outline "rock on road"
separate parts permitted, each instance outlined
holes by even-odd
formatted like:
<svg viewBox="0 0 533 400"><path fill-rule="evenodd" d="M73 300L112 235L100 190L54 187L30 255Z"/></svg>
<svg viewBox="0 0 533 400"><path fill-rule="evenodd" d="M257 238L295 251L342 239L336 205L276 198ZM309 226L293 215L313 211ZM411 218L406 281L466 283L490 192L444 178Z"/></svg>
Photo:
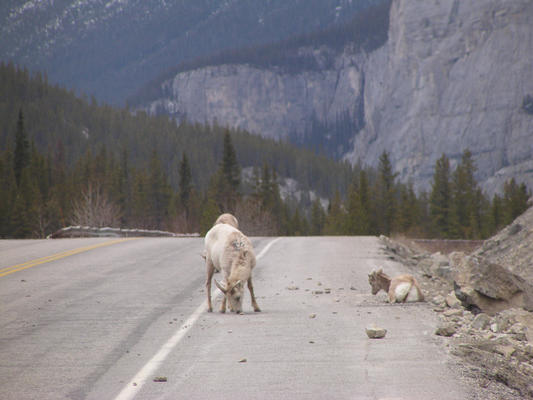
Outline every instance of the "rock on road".
<svg viewBox="0 0 533 400"><path fill-rule="evenodd" d="M205 267L202 258L203 238L141 238L109 244L115 239L83 239L0 241L0 399L111 399L126 398L149 399L229 399L234 397L255 399L469 399L473 389L464 384L454 368L441 338L434 335L437 320L429 304L393 305L385 303L385 293L371 296L367 273L379 266L392 275L405 271L402 266L387 259L376 237L297 237L288 238L252 238L257 254L272 244L262 255L254 272L254 286L261 313L253 313L247 290L244 302L244 315L218 313L220 297L215 300L213 314L199 308L205 300ZM373 324L388 329L384 339L368 339L364 328ZM16 265L32 265L22 270L7 269ZM143 382L133 381L144 370ZM22 264L31 260L42 260L36 264ZM153 360L163 349L164 357ZM49 260L41 257L62 254ZM87 251L65 253L80 248Z"/></svg>

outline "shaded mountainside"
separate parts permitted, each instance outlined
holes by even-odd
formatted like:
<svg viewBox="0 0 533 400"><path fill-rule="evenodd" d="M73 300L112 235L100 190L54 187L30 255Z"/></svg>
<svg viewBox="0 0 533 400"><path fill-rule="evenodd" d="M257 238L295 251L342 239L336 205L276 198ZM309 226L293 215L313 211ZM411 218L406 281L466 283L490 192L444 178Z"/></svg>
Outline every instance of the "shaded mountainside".
<svg viewBox="0 0 533 400"><path fill-rule="evenodd" d="M160 97L143 105L152 113L164 113L194 121L217 121L221 124L240 128L268 137L284 138L326 150L331 155L376 166L382 151L388 151L401 181L413 180L416 189L428 189L436 160L445 152L454 168L464 150L470 148L477 166L476 178L490 195L502 189L504 181L512 177L533 187L533 68L533 3L527 0L490 0L476 5L455 0L414 2L406 0L393 0L390 7L382 8L382 14L373 16L382 23L373 26L385 28L384 45L360 51L357 40L340 50L326 44L310 43L294 50L304 65L314 58L313 68L305 68L296 73L275 65L268 67L254 63L253 59L228 58L225 64L197 65L193 69L179 72L158 86Z"/></svg>
<svg viewBox="0 0 533 400"><path fill-rule="evenodd" d="M89 153L96 154L105 149L110 156L120 157L123 151L129 154L129 163L140 168L146 167L154 150L161 157L162 165L173 187L178 188L180 160L183 154L187 155L191 166L193 182L197 190L205 190L213 173L217 170L220 162L224 133L229 130L218 125L208 126L185 123L178 125L167 117L152 117L140 112L134 115L128 110L99 105L76 96L71 92L49 84L41 74L32 74L27 71L0 63L0 147L2 151L13 149L19 110L23 110L26 134L40 152L47 153L54 159L58 157L69 166L73 166ZM255 136L243 131L233 130L231 134L241 167L261 167L265 163L274 168L281 178L291 178L298 182L298 189L316 191L320 196L329 197L339 188L344 193L351 179L352 169L347 163L339 163L305 150Z"/></svg>
<svg viewBox="0 0 533 400"><path fill-rule="evenodd" d="M322 31L266 46L225 53L180 66L176 75L168 79L153 82L131 99L131 104L145 104L141 108L148 110L151 114L168 114L178 119L201 122L207 121L240 128L262 136L283 139L323 150L337 158L347 151L350 140L360 127L364 125L363 101L365 74L361 67L365 55L386 43L390 2L384 1L359 13L350 21Z"/></svg>
<svg viewBox="0 0 533 400"><path fill-rule="evenodd" d="M94 95L99 100L120 104L146 82L179 63L226 49L272 42L325 27L331 24L343 22L360 9L365 7L375 0L255 0L251 1L223 0L168 1L162 0L129 0L113 1L101 0L31 1L7 0L0 3L0 60L13 62L31 69L46 70L51 81Z"/></svg>

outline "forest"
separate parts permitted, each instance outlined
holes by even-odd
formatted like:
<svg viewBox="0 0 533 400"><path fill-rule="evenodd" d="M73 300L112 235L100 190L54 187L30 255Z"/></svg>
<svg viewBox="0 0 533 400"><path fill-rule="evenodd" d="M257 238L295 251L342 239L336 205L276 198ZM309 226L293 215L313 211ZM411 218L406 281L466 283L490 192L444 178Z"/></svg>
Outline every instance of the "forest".
<svg viewBox="0 0 533 400"><path fill-rule="evenodd" d="M525 210L530 193L527 187L512 180L506 183L502 194L489 199L480 189L475 179L475 164L470 151L465 150L461 161L453 171L445 154L436 162L432 186L428 192L415 193L412 183L398 182L386 151L381 156L377 168L336 162L286 143L270 141L224 127L180 124L163 117L150 117L143 113L135 115L126 109L117 109L75 96L72 92L47 83L46 77L11 65L0 64L0 71L0 238L39 238L68 225L154 229L176 232L205 232L221 212L233 212L239 220L243 231L249 235L371 235L401 233L414 237L479 239L490 236ZM284 178L293 178L307 190L299 198L282 196ZM252 174L242 173L247 167Z"/></svg>

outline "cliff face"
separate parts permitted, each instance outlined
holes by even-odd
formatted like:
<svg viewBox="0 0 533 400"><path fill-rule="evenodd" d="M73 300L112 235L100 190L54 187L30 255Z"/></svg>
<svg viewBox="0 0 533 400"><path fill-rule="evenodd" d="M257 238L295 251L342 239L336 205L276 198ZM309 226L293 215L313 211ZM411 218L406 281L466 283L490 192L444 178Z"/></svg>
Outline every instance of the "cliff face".
<svg viewBox="0 0 533 400"><path fill-rule="evenodd" d="M385 45L367 55L357 55L347 50L336 56L332 64L318 71L289 74L273 69L260 69L245 65L228 65L204 68L181 73L163 84L164 96L146 107L153 112L164 110L175 116L186 116L190 121L208 122L242 128L267 137L284 138L294 133L303 134L313 119L329 124L343 113L349 113L354 126L354 133L346 159L376 166L380 154L386 149L401 180L412 179L416 188L428 188L436 160L445 152L454 165L467 147L473 153L478 169L478 178L489 193L500 189L503 181L513 176L533 188L533 96L533 51L533 3L529 0L488 0L481 2L467 2L456 0L393 0L390 12L389 39ZM328 50L314 50L318 61Z"/></svg>
<svg viewBox="0 0 533 400"><path fill-rule="evenodd" d="M292 74L258 68L247 65L225 65L214 67L208 67L181 73L163 84L162 89L166 96L149 104L149 111L153 113L164 111L178 118L186 116L189 121L216 123L240 128L265 137L284 138L291 134L302 134L309 123L314 117L320 121L335 121L336 117L347 111L355 118L355 106L362 93L362 75L355 56L345 55L336 58L334 68ZM321 58L321 51L316 51L315 58Z"/></svg>
<svg viewBox="0 0 533 400"><path fill-rule="evenodd" d="M367 75L365 90L365 128L355 136L353 150L347 157L352 160L361 159L374 164L383 150L389 151L396 169L404 179L411 177L419 188L428 184L431 178L436 159L445 153L455 162L466 147L472 151L478 168L478 177L487 191L499 190L504 179L514 177L533 186L533 115L525 111L524 102L533 90L533 2L526 0L493 0L481 2L461 2L457 0L401 0L393 2L390 15L389 42L369 57L365 68Z"/></svg>

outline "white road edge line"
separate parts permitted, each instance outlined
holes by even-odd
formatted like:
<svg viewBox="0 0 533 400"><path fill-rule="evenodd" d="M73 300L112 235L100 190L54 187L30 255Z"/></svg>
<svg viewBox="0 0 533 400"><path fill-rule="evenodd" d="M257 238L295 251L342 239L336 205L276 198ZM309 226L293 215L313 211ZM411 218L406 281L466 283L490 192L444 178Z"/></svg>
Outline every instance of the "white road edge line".
<svg viewBox="0 0 533 400"><path fill-rule="evenodd" d="M196 322L200 316L207 308L207 301L205 300L189 317L178 329L176 332L159 350L137 373L113 400L132 400L137 394L146 382L156 371L163 363L172 350L174 349ZM274 243L282 239L278 237L267 244L262 250L256 258L258 260L264 256ZM216 299L220 295L220 291L212 298Z"/></svg>

